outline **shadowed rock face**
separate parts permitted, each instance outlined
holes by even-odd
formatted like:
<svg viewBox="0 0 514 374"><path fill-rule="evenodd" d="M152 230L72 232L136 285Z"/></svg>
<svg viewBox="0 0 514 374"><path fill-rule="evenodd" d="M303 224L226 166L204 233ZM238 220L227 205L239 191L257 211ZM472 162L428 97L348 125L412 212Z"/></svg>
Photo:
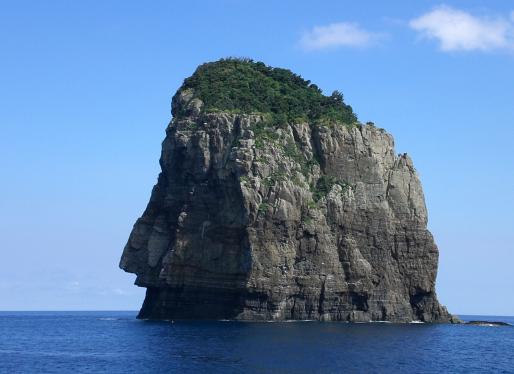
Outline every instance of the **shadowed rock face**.
<svg viewBox="0 0 514 374"><path fill-rule="evenodd" d="M167 128L160 161L162 170L143 216L136 222L122 256L119 267L137 275L136 284L148 290L139 317L155 319L325 320L340 321L366 321L370 320L448 322L454 319L437 300L434 287L438 260L438 250L427 227L427 214L422 189L411 160L408 155L395 155L392 136L372 125L330 126L296 123L268 128L264 116L220 113L202 113L202 102L188 90L174 100L174 109L187 114L175 118Z"/></svg>

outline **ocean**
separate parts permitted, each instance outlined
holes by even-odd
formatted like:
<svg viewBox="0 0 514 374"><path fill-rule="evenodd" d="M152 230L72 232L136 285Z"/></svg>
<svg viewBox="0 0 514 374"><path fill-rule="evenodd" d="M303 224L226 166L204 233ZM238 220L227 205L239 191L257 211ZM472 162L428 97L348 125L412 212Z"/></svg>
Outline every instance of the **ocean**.
<svg viewBox="0 0 514 374"><path fill-rule="evenodd" d="M0 312L0 373L7 373L388 373L462 373L487 372L514 373L514 327L494 327L463 325L450 325L367 323L362 324L307 322L271 322L267 323L247 322L156 322L136 320L136 312ZM465 320L480 319L505 321L514 324L514 317L460 316Z"/></svg>

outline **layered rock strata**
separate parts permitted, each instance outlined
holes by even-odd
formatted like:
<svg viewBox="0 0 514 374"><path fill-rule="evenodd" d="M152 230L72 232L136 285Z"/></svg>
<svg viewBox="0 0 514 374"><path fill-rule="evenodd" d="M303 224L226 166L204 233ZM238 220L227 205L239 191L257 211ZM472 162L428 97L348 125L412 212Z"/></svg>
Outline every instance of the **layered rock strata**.
<svg viewBox="0 0 514 374"><path fill-rule="evenodd" d="M120 268L137 275L136 285L148 288L139 317L153 319L317 320L340 321L450 322L454 318L438 302L434 288L438 262L438 250L427 227L427 215L422 188L409 155L395 153L392 135L372 125L324 126L303 122L271 127L263 114L203 113L202 103L190 89L177 95L173 110L185 114L172 120L167 129L160 161L162 170L145 211L135 224L122 256Z"/></svg>

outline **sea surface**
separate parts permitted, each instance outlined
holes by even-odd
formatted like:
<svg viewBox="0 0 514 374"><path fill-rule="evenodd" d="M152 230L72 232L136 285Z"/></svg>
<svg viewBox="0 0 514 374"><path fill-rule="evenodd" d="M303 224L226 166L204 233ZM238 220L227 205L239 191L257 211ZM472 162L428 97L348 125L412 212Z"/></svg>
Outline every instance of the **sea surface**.
<svg viewBox="0 0 514 374"><path fill-rule="evenodd" d="M0 373L7 373L385 373L458 373L491 372L514 373L514 327L489 327L485 326L371 323L360 324L307 322L258 323L228 322L155 322L136 320L136 312L0 312ZM505 321L514 324L514 317L460 316L465 320L480 319Z"/></svg>

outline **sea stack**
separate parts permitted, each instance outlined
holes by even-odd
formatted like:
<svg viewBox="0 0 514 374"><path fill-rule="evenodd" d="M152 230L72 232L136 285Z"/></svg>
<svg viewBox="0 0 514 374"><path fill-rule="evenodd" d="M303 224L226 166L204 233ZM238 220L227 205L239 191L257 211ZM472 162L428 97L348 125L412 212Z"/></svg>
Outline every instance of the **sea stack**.
<svg viewBox="0 0 514 374"><path fill-rule="evenodd" d="M172 119L166 130L160 161L161 171L147 207L135 224L122 255L120 268L137 275L135 284L148 290L138 318L154 319L314 320L335 321L450 322L457 320L436 299L435 284L438 262L438 249L427 227L427 214L422 187L409 155L395 153L393 137L373 124L361 124L339 91L325 97L318 87L286 69L274 68L246 59L225 59L201 65L176 93L172 101Z"/></svg>

